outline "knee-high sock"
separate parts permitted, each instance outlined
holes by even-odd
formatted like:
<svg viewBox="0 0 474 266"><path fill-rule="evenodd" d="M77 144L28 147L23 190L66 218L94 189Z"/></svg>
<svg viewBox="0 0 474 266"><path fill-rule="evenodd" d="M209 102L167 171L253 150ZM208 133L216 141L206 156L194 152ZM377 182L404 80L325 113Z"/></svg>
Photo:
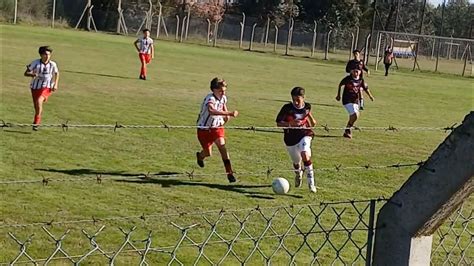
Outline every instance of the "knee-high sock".
<svg viewBox="0 0 474 266"><path fill-rule="evenodd" d="M308 186L309 185L314 185L314 171L313 166L311 160L304 162L305 169L307 173Z"/></svg>
<svg viewBox="0 0 474 266"><path fill-rule="evenodd" d="M224 159L223 161L225 169L227 174L232 174L233 172L231 164L231 161L228 159Z"/></svg>

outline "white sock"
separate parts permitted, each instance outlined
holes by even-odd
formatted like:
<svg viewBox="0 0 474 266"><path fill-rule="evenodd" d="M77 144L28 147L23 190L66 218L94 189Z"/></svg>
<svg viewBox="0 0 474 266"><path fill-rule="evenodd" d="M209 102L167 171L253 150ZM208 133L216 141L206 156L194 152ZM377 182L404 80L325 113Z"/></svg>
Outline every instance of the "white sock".
<svg viewBox="0 0 474 266"><path fill-rule="evenodd" d="M313 165L311 164L307 166L305 166L305 171L306 169L307 175L308 185L314 185L314 174Z"/></svg>
<svg viewBox="0 0 474 266"><path fill-rule="evenodd" d="M297 174L300 178L302 175L302 170L298 164L298 168L295 167L295 164L294 166L294 171L296 176Z"/></svg>

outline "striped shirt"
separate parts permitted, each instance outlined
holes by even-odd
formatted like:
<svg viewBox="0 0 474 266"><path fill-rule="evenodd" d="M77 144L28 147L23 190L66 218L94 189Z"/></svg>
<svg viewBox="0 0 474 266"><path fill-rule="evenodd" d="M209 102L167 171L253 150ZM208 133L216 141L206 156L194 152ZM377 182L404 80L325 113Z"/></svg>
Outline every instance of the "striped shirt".
<svg viewBox="0 0 474 266"><path fill-rule="evenodd" d="M227 98L224 94L220 100L216 98L212 92L205 97L201 106L201 110L197 120L197 126L204 128L216 128L225 125L224 116L220 115L210 115L208 105L212 104L214 108L218 111L224 111L227 102Z"/></svg>
<svg viewBox="0 0 474 266"><path fill-rule="evenodd" d="M27 66L28 70L29 71L34 73L38 75L32 79L30 86L31 89L52 88L54 87L54 74L57 74L59 71L56 63L50 60L48 63L44 64L41 59L37 59Z"/></svg>
<svg viewBox="0 0 474 266"><path fill-rule="evenodd" d="M142 37L136 40L139 42L139 52L145 54L151 54L151 47L153 44L153 39L149 37Z"/></svg>

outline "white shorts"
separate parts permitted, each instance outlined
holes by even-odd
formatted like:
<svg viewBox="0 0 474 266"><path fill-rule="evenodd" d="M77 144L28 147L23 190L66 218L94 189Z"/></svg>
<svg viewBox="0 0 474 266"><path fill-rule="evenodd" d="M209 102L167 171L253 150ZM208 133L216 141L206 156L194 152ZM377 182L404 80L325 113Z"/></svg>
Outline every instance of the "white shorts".
<svg viewBox="0 0 474 266"><path fill-rule="evenodd" d="M302 152L306 152L310 157L311 155L311 145L312 137L308 136L302 138L298 144L291 146L286 146L289 154L294 164L298 164L300 163L302 159L301 154Z"/></svg>
<svg viewBox="0 0 474 266"><path fill-rule="evenodd" d="M349 104L345 104L344 106L347 111L350 114L348 115L352 115L358 113L359 113L359 106L358 104L350 103Z"/></svg>

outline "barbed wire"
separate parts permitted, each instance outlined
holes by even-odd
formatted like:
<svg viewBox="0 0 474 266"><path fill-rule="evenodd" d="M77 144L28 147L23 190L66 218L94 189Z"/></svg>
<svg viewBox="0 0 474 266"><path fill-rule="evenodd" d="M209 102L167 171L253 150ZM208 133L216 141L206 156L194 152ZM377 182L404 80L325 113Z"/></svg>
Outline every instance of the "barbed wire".
<svg viewBox="0 0 474 266"><path fill-rule="evenodd" d="M158 173L155 174L150 172L137 174L127 174L123 173L123 176L119 177L115 174L98 173L93 177L70 177L60 178L42 177L42 179L20 180L6 180L0 181L0 185L32 184L40 183L44 186L57 182L89 182L94 181L100 185L104 180L115 180L134 179L138 178L145 179L150 179L158 177L162 178L179 177L184 177L192 180L196 177L209 177L225 175L227 173L195 173L195 168L189 171L178 173L168 173L164 174ZM336 164L332 167L315 168L314 172L329 172L334 171L339 172L347 170L359 170L396 169L406 168L418 166L428 171L434 171L424 166L425 161L419 161L421 162L407 163L400 163L384 165L375 165L367 164L360 166L344 166L341 164ZM275 169L268 166L263 171L236 171L233 173L240 175L267 176L267 178L271 178L273 174L282 173L294 172L296 169Z"/></svg>
<svg viewBox="0 0 474 266"><path fill-rule="evenodd" d="M115 132L119 129L164 129L168 130L175 129L209 129L209 127L204 127L193 125L170 125L163 121L158 125L121 124L117 122L114 124L69 124L69 121L58 124L43 124L39 125L20 123L11 123L0 120L0 128L28 127L37 126L44 128L60 128L66 132L70 128L101 129L111 129ZM398 127L391 125L384 127L331 127L326 124L313 127L306 127L307 129L320 130L327 132L335 130L341 130L352 129L360 131L385 131L389 132L410 131L440 131L449 132L455 129L457 123L455 123L450 126L440 127ZM302 129L302 127L287 127L265 126L255 126L252 125L248 126L226 126L225 129L234 130L241 130L257 132L283 132L284 129L295 130Z"/></svg>
<svg viewBox="0 0 474 266"><path fill-rule="evenodd" d="M105 222L127 220L140 220L144 222L150 220L173 217L194 216L199 216L213 214L235 213L242 212L273 210L288 208L293 209L300 207L316 207L338 205L345 205L349 204L352 205L360 203L369 203L373 201L375 202L388 201L388 199L381 197L371 199L366 199L338 201L321 201L318 203L307 203L271 206L259 206L247 208L227 209L223 208L219 209L187 212L181 211L174 213L162 214L164 213L151 213L147 214L143 212L139 215L121 216L95 217L81 219L60 221L56 221L53 219L49 219L46 221L22 224L18 223L10 224L0 224L0 228L30 227L41 226L50 226L72 224L77 224L90 223L95 225L101 222Z"/></svg>

